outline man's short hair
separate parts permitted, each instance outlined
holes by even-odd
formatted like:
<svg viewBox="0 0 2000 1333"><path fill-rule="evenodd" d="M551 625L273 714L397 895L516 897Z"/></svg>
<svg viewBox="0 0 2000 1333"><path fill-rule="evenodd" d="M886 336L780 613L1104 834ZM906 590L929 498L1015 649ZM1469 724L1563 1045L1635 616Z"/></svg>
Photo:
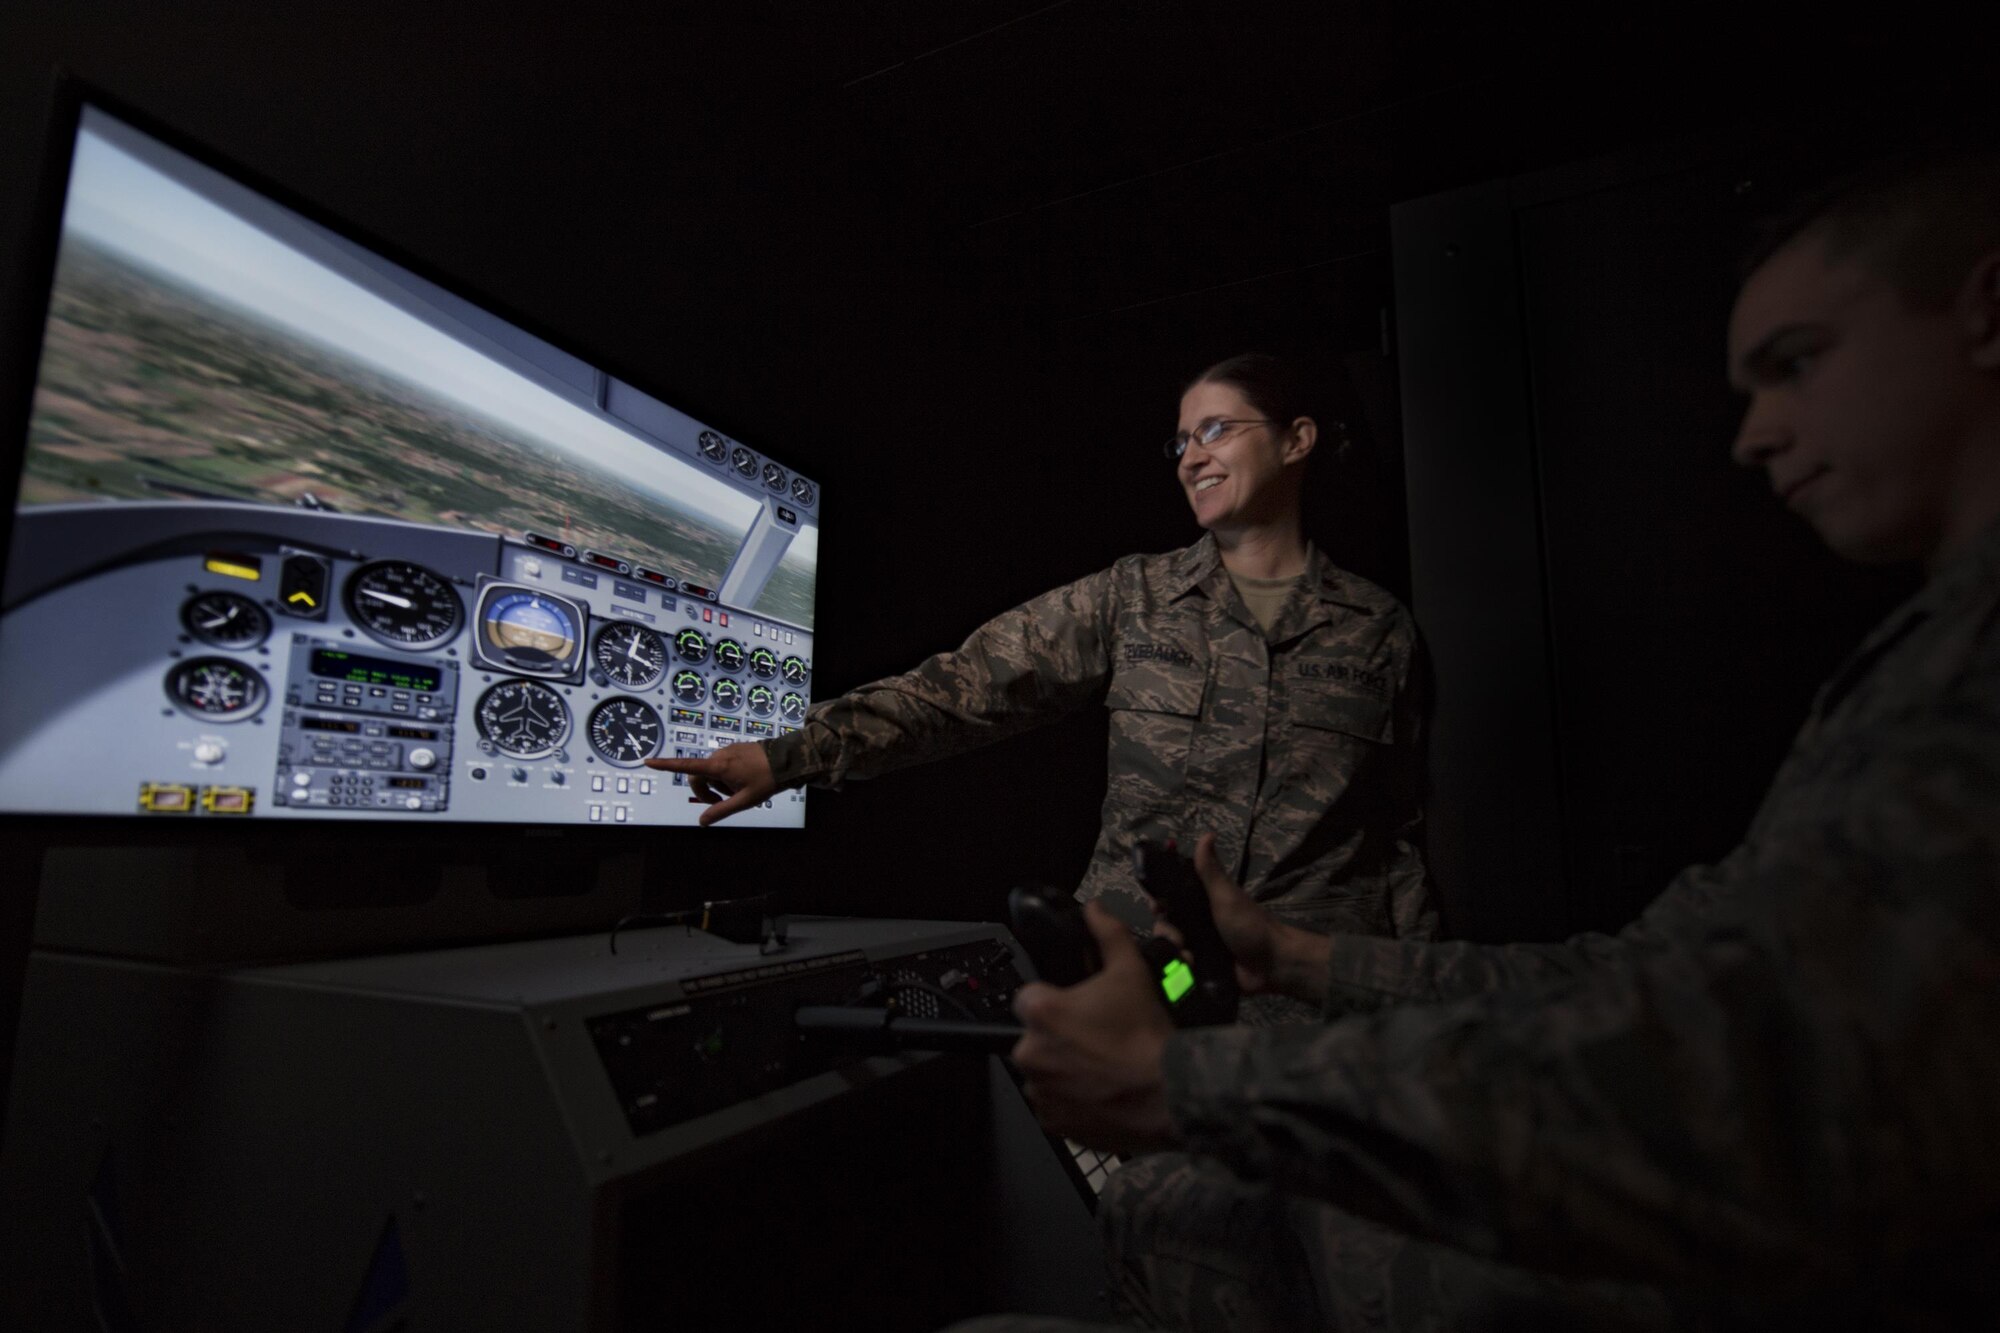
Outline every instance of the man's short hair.
<svg viewBox="0 0 2000 1333"><path fill-rule="evenodd" d="M1879 159L1811 192L1762 227L1742 269L1745 278L1794 241L1810 238L1824 243L1832 260L1859 259L1896 286L1907 303L1921 309L1936 309L1950 302L1976 261L2000 248L2000 150L1986 144L1927 147Z"/></svg>

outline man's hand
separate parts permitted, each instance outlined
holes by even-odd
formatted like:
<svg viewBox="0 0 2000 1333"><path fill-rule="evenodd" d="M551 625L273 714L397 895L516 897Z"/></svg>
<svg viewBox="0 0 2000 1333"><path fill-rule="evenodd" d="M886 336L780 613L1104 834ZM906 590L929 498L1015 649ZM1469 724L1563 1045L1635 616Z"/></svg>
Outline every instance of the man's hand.
<svg viewBox="0 0 2000 1333"><path fill-rule="evenodd" d="M1101 972L1074 987L1060 988L1041 983L1025 985L1016 997L1013 1010L1027 1029L1011 1056L1026 1077L1026 1094L1046 1130L1113 1152L1173 1147L1177 1139L1166 1104L1162 1056L1173 1026L1157 995L1157 983L1124 925L1094 903L1085 905L1086 918L1105 962Z"/></svg>
<svg viewBox="0 0 2000 1333"><path fill-rule="evenodd" d="M652 758L645 761L648 768L686 774L693 797L709 805L697 822L704 827L746 808L761 804L778 790L764 747L759 743L741 743L724 746L705 758Z"/></svg>
<svg viewBox="0 0 2000 1333"><path fill-rule="evenodd" d="M1225 873L1215 853L1215 834L1202 834L1196 845L1194 866L1207 892L1216 928L1235 960L1238 985L1243 994L1281 993L1314 1004L1324 1001L1329 956L1327 938L1283 922L1260 905Z"/></svg>

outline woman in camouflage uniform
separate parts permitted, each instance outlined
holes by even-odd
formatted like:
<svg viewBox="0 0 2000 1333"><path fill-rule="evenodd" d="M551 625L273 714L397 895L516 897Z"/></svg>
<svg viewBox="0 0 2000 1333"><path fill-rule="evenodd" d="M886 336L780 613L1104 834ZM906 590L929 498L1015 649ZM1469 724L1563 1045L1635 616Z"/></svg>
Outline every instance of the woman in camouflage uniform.
<svg viewBox="0 0 2000 1333"><path fill-rule="evenodd" d="M1301 481L1320 434L1283 362L1249 353L1216 364L1187 386L1168 453L1203 537L1179 552L1132 556L996 617L953 651L814 707L800 731L764 742L726 746L705 759L650 759L651 767L688 774L706 825L799 784L827 787L960 753L1100 701L1111 713L1104 825L1077 896L1100 901L1136 926L1152 920L1130 866L1135 842L1215 830L1223 865L1277 914L1310 928L1406 938L1428 938L1436 926L1417 843L1419 758L1410 680L1417 635L1408 613L1384 590L1331 564L1302 534Z"/></svg>

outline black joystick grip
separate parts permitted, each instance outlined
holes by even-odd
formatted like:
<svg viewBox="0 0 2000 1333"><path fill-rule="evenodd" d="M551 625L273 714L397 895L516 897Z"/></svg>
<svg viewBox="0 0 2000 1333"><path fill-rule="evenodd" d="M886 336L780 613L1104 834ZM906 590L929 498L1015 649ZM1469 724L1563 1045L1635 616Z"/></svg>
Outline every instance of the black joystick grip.
<svg viewBox="0 0 2000 1333"><path fill-rule="evenodd" d="M1102 965L1100 953L1075 898L1051 889L1025 887L1012 890L1007 901L1013 934L1028 953L1039 979L1060 986L1074 986L1098 971Z"/></svg>
<svg viewBox="0 0 2000 1333"><path fill-rule="evenodd" d="M1178 979L1163 971L1162 986L1178 1024L1192 1026L1228 1023L1236 1019L1239 997L1234 961L1215 924L1207 892L1192 864L1168 843L1144 840L1134 848L1134 869L1140 885L1158 906L1161 915L1179 931L1190 960L1189 975Z"/></svg>

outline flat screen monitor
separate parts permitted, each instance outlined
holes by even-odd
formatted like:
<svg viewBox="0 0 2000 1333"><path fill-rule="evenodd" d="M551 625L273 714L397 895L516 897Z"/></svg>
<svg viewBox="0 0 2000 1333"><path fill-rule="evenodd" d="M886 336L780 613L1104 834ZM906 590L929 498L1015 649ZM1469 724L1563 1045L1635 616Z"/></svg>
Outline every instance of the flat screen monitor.
<svg viewBox="0 0 2000 1333"><path fill-rule="evenodd" d="M0 590L0 813L193 823L227 821L648 827L691 824L700 810L677 780L642 761L785 732L801 722L812 696L820 486L787 465L538 337L106 110L86 102L76 122L25 433L5 456L18 485ZM801 827L804 793L786 792L732 825Z"/></svg>

